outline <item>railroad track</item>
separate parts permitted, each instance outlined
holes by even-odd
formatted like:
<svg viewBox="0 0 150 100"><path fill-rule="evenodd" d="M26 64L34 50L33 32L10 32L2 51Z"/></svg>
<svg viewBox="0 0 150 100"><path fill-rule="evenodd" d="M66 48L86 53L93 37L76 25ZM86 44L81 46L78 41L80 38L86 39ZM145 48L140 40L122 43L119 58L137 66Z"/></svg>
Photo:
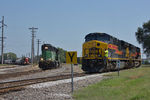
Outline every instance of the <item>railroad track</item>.
<svg viewBox="0 0 150 100"><path fill-rule="evenodd" d="M60 80L64 79L68 79L71 78L71 74L67 74L65 75L54 76L39 78L29 79L21 80L13 81L5 82L1 82L0 85L0 94L4 94L9 92L21 90L26 88L24 87L30 85L34 84L46 82ZM75 72L74 77L79 77L87 75L88 74L82 73L76 73Z"/></svg>

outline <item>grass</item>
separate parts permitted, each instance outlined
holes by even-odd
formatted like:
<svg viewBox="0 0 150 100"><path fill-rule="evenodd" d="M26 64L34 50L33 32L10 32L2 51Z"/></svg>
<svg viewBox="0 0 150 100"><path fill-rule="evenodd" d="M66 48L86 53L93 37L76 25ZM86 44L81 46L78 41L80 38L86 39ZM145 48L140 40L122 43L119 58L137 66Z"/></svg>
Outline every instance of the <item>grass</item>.
<svg viewBox="0 0 150 100"><path fill-rule="evenodd" d="M89 86L85 88L83 88L74 92L73 96L75 100L150 100L150 68L150 64L149 67L143 67L132 69L120 71L120 76L118 77L116 72L113 73L108 75L109 76L113 77L111 78L105 79L100 82L97 83Z"/></svg>
<svg viewBox="0 0 150 100"><path fill-rule="evenodd" d="M9 64L0 64L0 66L7 66Z"/></svg>

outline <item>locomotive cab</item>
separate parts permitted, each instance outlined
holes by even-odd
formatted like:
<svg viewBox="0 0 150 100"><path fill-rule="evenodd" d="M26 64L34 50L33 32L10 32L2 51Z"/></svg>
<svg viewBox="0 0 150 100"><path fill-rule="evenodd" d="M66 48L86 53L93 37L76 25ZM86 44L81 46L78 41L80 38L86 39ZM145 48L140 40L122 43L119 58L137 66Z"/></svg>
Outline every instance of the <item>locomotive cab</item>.
<svg viewBox="0 0 150 100"><path fill-rule="evenodd" d="M105 55L105 50L108 49L108 44L102 41L107 40L106 39L106 38L103 34L103 38L101 35L101 37L96 34L90 34L85 37L85 42L82 47L82 69L87 72L101 72L105 69L107 62L107 58L103 55ZM101 41L99 41L100 39Z"/></svg>

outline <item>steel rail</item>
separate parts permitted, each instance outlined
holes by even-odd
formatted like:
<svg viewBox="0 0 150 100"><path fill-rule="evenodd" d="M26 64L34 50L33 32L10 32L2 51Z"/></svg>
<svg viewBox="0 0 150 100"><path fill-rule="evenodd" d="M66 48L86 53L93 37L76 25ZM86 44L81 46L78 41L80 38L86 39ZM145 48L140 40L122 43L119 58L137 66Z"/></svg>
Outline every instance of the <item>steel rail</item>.
<svg viewBox="0 0 150 100"><path fill-rule="evenodd" d="M67 79L71 78L71 74L68 74L64 75L55 76L45 77L39 78L29 79L19 80L15 81L3 82L0 83L0 94L5 93L12 91L19 90L17 89L22 89L26 86L34 84L46 82L60 80ZM79 77L87 75L88 74L82 73L76 73L75 72L74 77Z"/></svg>

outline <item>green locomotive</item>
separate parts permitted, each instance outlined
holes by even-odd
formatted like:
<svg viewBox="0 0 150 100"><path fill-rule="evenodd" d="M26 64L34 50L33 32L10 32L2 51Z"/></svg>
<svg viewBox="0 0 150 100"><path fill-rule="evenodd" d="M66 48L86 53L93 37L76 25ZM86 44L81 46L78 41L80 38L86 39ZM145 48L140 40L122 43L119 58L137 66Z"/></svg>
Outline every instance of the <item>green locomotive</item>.
<svg viewBox="0 0 150 100"><path fill-rule="evenodd" d="M59 59L59 50L55 47L49 44L43 44L41 50L42 48L42 56L39 62L39 68L43 69L44 70L49 69L56 68L60 66L60 63L58 57Z"/></svg>

